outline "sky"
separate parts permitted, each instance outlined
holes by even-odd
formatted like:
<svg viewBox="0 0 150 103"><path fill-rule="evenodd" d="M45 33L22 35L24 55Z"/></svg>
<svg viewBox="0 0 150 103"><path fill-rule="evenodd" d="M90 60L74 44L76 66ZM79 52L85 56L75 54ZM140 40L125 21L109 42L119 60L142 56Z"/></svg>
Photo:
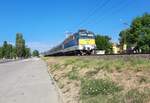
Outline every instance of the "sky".
<svg viewBox="0 0 150 103"><path fill-rule="evenodd" d="M32 49L36 49L42 52L47 50L63 41L68 33L71 32L71 33L75 32L79 29L83 28L92 31L97 34L107 35L111 37L113 42L118 42L119 34L120 31L129 27L123 23L127 23L130 25L132 20L137 16L142 16L145 12L150 13L150 0L0 0L0 44L2 45L3 41L7 41L10 43L15 44L15 37L17 32L22 33L26 41L26 45Z"/></svg>

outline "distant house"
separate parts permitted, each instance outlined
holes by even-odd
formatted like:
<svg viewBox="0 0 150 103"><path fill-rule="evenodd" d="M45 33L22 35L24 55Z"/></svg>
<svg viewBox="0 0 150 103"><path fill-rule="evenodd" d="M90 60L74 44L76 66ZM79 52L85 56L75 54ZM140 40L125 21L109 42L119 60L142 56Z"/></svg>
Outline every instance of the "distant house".
<svg viewBox="0 0 150 103"><path fill-rule="evenodd" d="M120 46L118 44L114 43L113 44L112 46L113 54L119 54L120 52Z"/></svg>
<svg viewBox="0 0 150 103"><path fill-rule="evenodd" d="M113 54L116 54L125 53L127 49L127 45L125 44L122 46L116 43L113 43L112 47L113 51Z"/></svg>

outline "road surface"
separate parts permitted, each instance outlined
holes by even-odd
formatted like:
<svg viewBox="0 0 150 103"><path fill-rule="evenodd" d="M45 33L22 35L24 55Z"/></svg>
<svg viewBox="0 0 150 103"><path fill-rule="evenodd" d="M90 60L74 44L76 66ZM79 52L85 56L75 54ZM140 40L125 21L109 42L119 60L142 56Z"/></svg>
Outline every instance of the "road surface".
<svg viewBox="0 0 150 103"><path fill-rule="evenodd" d="M54 86L52 81L47 72L47 67L45 63L40 59L36 58L32 58L34 59L30 59L13 62L6 63L0 64L0 103L60 103L60 101L58 97L58 93L56 90L55 86Z"/></svg>

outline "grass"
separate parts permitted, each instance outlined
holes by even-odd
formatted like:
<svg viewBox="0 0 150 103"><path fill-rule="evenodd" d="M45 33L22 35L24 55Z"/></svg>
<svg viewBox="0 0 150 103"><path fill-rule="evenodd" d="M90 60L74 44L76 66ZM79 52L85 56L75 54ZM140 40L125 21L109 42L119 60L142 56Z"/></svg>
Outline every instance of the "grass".
<svg viewBox="0 0 150 103"><path fill-rule="evenodd" d="M95 69L87 72L86 71L86 76L90 78L91 77L95 75L99 72L99 69L95 68L93 68Z"/></svg>
<svg viewBox="0 0 150 103"><path fill-rule="evenodd" d="M109 94L105 95L101 93L98 94L94 96L92 95L93 96L89 96L82 98L82 103L149 103L150 97L150 89L147 89L143 91L139 91L138 89L132 89L125 93L119 90L122 90L120 89L116 91L116 90L117 89L113 90L113 94L109 93L111 94L107 95Z"/></svg>
<svg viewBox="0 0 150 103"><path fill-rule="evenodd" d="M150 97L150 89L146 89L142 91L140 91L137 89L132 89L130 90L125 93L120 93L116 95L115 95L111 98L110 98L108 103L149 103Z"/></svg>
<svg viewBox="0 0 150 103"><path fill-rule="evenodd" d="M68 78L71 80L77 80L79 78L78 73L76 69L76 67L72 67L72 69L68 74Z"/></svg>
<svg viewBox="0 0 150 103"><path fill-rule="evenodd" d="M98 95L96 96L87 98L83 100L82 99L82 103L107 103L108 96L104 95Z"/></svg>
<svg viewBox="0 0 150 103"><path fill-rule="evenodd" d="M67 82L57 81L59 86L63 91L64 88L68 91L64 94L68 93L66 98L65 96L66 101L67 100L71 98L71 102L73 99L73 94L77 91L79 91L78 97L79 101L74 103L78 103L80 101L82 103L148 103L150 100L150 87L146 85L150 85L150 60L142 58L131 58L133 57L125 58L105 58L83 57L51 57L49 58L45 58L43 59L49 63L50 71L53 71L54 75L59 77L64 80L62 81L67 81ZM72 87L70 89L68 86L68 82ZM63 75L67 75L65 77L61 78ZM75 91L71 91L72 89L73 87ZM68 97L70 93L71 95L72 96ZM76 82L76 85L72 84Z"/></svg>
<svg viewBox="0 0 150 103"><path fill-rule="evenodd" d="M146 76L141 76L139 79L139 83L150 83L150 78L149 78Z"/></svg>
<svg viewBox="0 0 150 103"><path fill-rule="evenodd" d="M112 60L114 59L97 59L99 58L91 60L86 58L73 57L69 57L65 58L65 59L61 57L56 57L62 60L62 66L63 64L65 68L66 67L70 65L73 65L77 67L82 69L83 68L92 68L92 67L100 70L104 70L110 72L114 71L115 70L120 71L124 69L129 69L130 71L130 69L134 70L138 72L139 71L141 71L141 69L149 69L150 65L150 60L141 58L130 58L126 59L122 58L116 59ZM60 63L58 64L53 64L54 68L58 69L60 64ZM46 60L48 60L48 58L43 58Z"/></svg>
<svg viewBox="0 0 150 103"><path fill-rule="evenodd" d="M53 70L54 71L58 69L61 69L61 65L59 64L54 64L50 66Z"/></svg>
<svg viewBox="0 0 150 103"><path fill-rule="evenodd" d="M85 79L87 80L82 80L81 85L81 95L84 96L95 96L99 94L104 95L114 94L114 93L122 90L122 88L115 83L110 80L98 79L93 80L95 79L93 79L89 80Z"/></svg>
<svg viewBox="0 0 150 103"><path fill-rule="evenodd" d="M102 79L95 79L95 80L93 79L89 80L85 79L87 80L82 80L81 83L81 101L84 103L100 103L101 100L103 102L107 100L110 95L114 95L114 94L119 92L122 91L122 87L115 83L110 80ZM104 98L105 96L105 100Z"/></svg>
<svg viewBox="0 0 150 103"><path fill-rule="evenodd" d="M128 91L126 95L125 96L124 101L123 99L124 102L133 103L146 103L148 99L150 96L149 92L148 94L147 91L141 91L141 92L136 89L131 89L133 90Z"/></svg>
<svg viewBox="0 0 150 103"><path fill-rule="evenodd" d="M61 82L58 82L58 85L61 90L64 86L65 85Z"/></svg>
<svg viewBox="0 0 150 103"><path fill-rule="evenodd" d="M65 66L71 65L75 63L77 63L75 62L79 60L80 59L76 59L74 58L75 59L70 58L64 61L64 63Z"/></svg>

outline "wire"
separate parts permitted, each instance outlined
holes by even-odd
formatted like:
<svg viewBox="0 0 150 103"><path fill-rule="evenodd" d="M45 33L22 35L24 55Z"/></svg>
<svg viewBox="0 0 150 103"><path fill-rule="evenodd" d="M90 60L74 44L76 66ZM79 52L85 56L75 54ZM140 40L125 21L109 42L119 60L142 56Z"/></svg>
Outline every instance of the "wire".
<svg viewBox="0 0 150 103"><path fill-rule="evenodd" d="M126 6L126 5L130 3L131 2L122 2L122 0L115 5L114 6L118 8L114 9L109 8L110 11L108 12L99 19L98 18L97 22L101 22L102 21L103 22L106 17L107 16L111 15L109 14L114 14L112 15L119 13L119 11L122 11L120 10ZM114 8L113 6L112 8ZM106 15L106 14L107 14L107 15Z"/></svg>
<svg viewBox="0 0 150 103"><path fill-rule="evenodd" d="M101 8L101 9L105 7L111 0L108 0L104 1L101 5L101 1L99 5L99 1L98 4L94 7L97 7L93 9L93 12L92 10L90 14L89 12L89 15L83 20L78 24L79 25L75 27L78 28L83 24L89 20L91 16L92 17L95 13L96 14L97 11Z"/></svg>

